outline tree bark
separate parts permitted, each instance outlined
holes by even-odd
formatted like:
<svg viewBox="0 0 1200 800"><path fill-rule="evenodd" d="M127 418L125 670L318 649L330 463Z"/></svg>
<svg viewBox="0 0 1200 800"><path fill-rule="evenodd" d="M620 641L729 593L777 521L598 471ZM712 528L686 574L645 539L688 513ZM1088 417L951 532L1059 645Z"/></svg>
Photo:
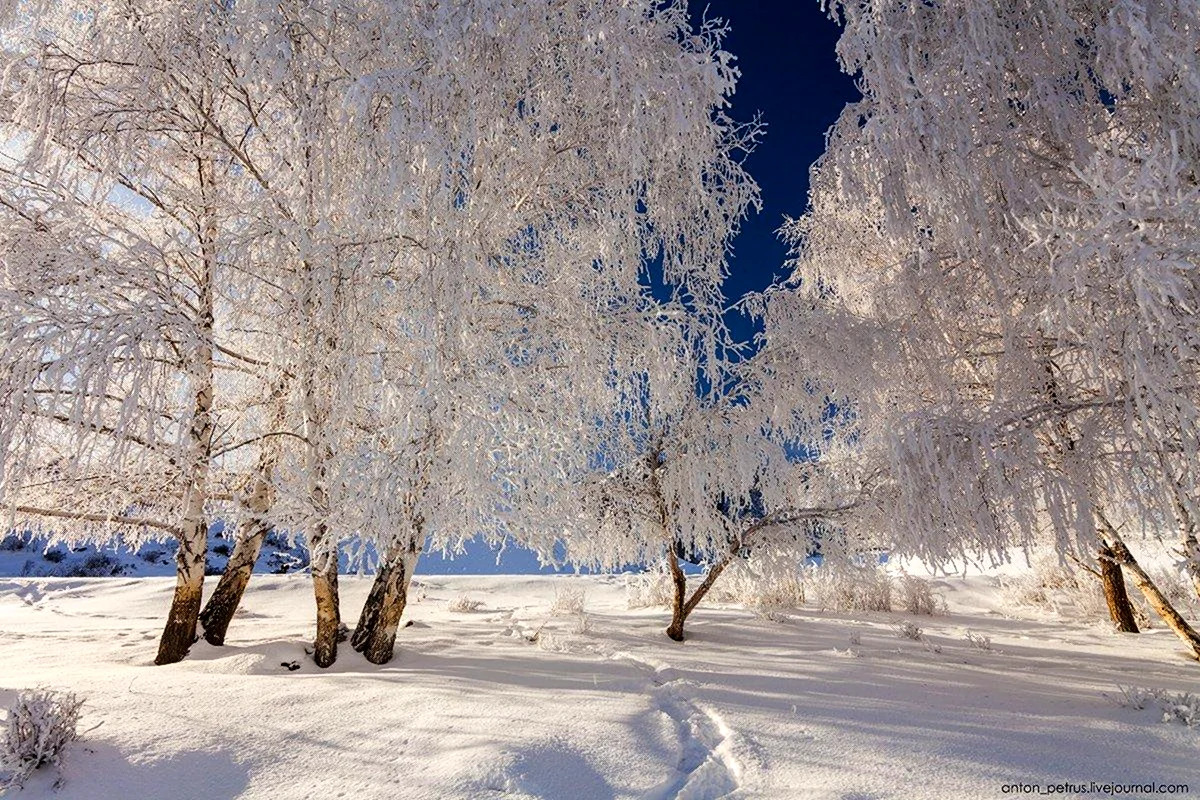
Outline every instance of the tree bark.
<svg viewBox="0 0 1200 800"><path fill-rule="evenodd" d="M222 646L232 619L239 606L266 536L272 529L271 525L261 518L251 518L241 524L234 549L216 588L199 616L205 640L215 646Z"/></svg>
<svg viewBox="0 0 1200 800"><path fill-rule="evenodd" d="M350 644L355 651L362 652L376 625L383 608L388 583L391 578L392 565L386 555L378 565L377 571L367 598L362 608L358 622L350 638Z"/></svg>
<svg viewBox="0 0 1200 800"><path fill-rule="evenodd" d="M381 565L359 622L352 645L371 663L379 665L388 663L394 655L395 640L401 618L407 604L407 597L414 570L419 556L416 537L392 553Z"/></svg>
<svg viewBox="0 0 1200 800"><path fill-rule="evenodd" d="M311 568L317 611L317 630L314 642L314 662L322 668L330 667L336 660L339 637L340 617L338 579L338 564L336 550L331 548L319 550L313 553Z"/></svg>
<svg viewBox="0 0 1200 800"><path fill-rule="evenodd" d="M202 225L199 237L201 262L198 286L197 344L193 353L192 370L194 385L192 421L188 433L188 462L182 466L187 482L182 505L182 521L176 558L177 582L171 607L154 664L162 665L182 661L195 641L203 589L207 542L207 523L204 516L215 425L212 413L214 401L213 361L214 287L217 260L216 243L215 175L212 159L205 154L198 159L198 174L203 202Z"/></svg>
<svg viewBox="0 0 1200 800"><path fill-rule="evenodd" d="M1102 544L1099 550L1100 577L1107 605L1112 621L1120 632L1138 633L1139 629L1134 616L1133 606L1128 596L1121 568L1116 561L1113 551L1106 545Z"/></svg>
<svg viewBox="0 0 1200 800"><path fill-rule="evenodd" d="M687 587L686 576L681 568L673 546L668 548L667 561L673 586L672 619L666 631L667 636L674 641L680 642L684 640L684 625L687 617L686 604L686 597Z"/></svg>
<svg viewBox="0 0 1200 800"><path fill-rule="evenodd" d="M207 526L201 519L181 536L179 550L176 555L177 569L177 580L171 606L154 663L158 665L172 664L184 660L195 640L203 588Z"/></svg>
<svg viewBox="0 0 1200 800"><path fill-rule="evenodd" d="M684 625L687 618L705 597L720 576L737 555L741 548L741 541L730 543L729 548L717 562L710 566L703 579L690 596L686 596L686 577L681 569L673 549L669 552L668 561L674 586L672 620L667 630L668 637L676 641L684 641Z"/></svg>
<svg viewBox="0 0 1200 800"><path fill-rule="evenodd" d="M1187 647L1191 657L1200 660L1200 635L1178 612L1132 555L1115 528L1101 511L1097 513L1105 542L1112 551L1115 559L1130 575L1133 582L1142 592L1152 607Z"/></svg>
<svg viewBox="0 0 1200 800"><path fill-rule="evenodd" d="M271 481L281 450L278 437L270 437L261 447L252 491L241 499L242 508L249 515L239 527L233 551L216 589L200 614L200 619L206 641L215 646L222 646L232 619L239 606L266 537L273 527L266 519L273 500ZM281 430L285 424L287 409L286 399L287 383L282 378L274 388L275 404L272 421L272 430Z"/></svg>

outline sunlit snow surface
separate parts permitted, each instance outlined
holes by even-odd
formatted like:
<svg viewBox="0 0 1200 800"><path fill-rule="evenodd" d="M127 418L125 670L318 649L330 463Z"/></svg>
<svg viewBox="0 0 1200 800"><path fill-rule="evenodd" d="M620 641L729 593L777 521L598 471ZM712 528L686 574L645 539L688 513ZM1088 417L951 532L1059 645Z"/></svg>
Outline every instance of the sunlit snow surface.
<svg viewBox="0 0 1200 800"><path fill-rule="evenodd" d="M1200 682L1200 666L1183 659L1171 633L1158 629L1137 637L1112 634L1104 625L998 615L989 577L938 580L952 614L914 620L926 631L926 643L899 638L893 628L906 614L790 611L769 620L737 607L701 606L690 622L690 639L680 646L663 637L663 609L628 610L622 577L526 576L429 576L421 578L392 664L375 667L344 646L334 668L322 672L304 654L313 624L311 587L303 575L255 575L224 648L198 644L185 662L169 667L150 666L172 585L171 579L0 579L0 705L7 707L21 688L43 686L76 692L88 698L80 728L90 730L69 754L63 790L52 792L53 775L37 775L17 798L492 798L977 798L1001 798L1005 782L1176 781L1200 790L1200 730L1162 723L1154 712L1122 708L1104 696L1123 684L1193 691ZM549 615L557 586L586 586L586 630L577 617ZM369 583L353 576L342 581L343 612L351 623ZM963 638L968 629L992 637L992 652L973 648ZM464 594L483 603L477 612L455 613L449 606Z"/></svg>

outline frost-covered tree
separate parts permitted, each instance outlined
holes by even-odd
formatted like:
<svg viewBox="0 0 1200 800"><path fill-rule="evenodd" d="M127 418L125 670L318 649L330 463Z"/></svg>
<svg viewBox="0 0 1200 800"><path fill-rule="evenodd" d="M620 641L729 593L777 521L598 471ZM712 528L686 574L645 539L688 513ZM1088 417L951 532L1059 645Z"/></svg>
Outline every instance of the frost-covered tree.
<svg viewBox="0 0 1200 800"><path fill-rule="evenodd" d="M407 46L392 57L402 61L362 83L359 103L373 110L380 158L401 174L377 175L398 235L413 244L393 352L406 354L381 362L385 374L397 367L387 401L403 411L380 421L393 445L395 498L403 498L403 524L371 537L381 554L380 570L352 642L377 663L389 659L416 558L425 546L452 548L471 535L519 541L552 558L558 530L577 511L561 488L586 469L595 452L594 423L622 399L613 376L641 342L627 330L642 323L645 261L658 260L666 286L708 309L719 306L726 243L757 191L738 163L756 133L724 115L737 73L719 46L722 29L710 23L693 32L683 3L535 3L510 4L436 4L391 15L390 23Z"/></svg>
<svg viewBox="0 0 1200 800"><path fill-rule="evenodd" d="M1133 559L1123 541L1152 521L1195 511L1186 491L1195 472L1198 344L1194 313L1200 294L1196 274L1200 98L1194 32L1199 21L1194 3L1028 1L1015 4L832 4L846 29L837 49L846 71L859 76L864 99L848 107L831 132L827 152L814 169L811 211L786 229L798 253L791 291L777 293L768 314L768 329L812 355L812 370L830 391L845 397L864 452L874 453L895 481L894 540L897 549L938 561L958 552L981 550L1000 560L1047 537L1060 552L1118 561L1193 651L1200 655L1200 640Z"/></svg>
<svg viewBox="0 0 1200 800"><path fill-rule="evenodd" d="M795 375L782 376L795 362L767 363L772 358L764 352L745 362L733 347L707 352L689 337L699 324L684 307L647 307L640 358L630 365L622 383L629 400L601 427L600 464L581 485L583 515L567 529L567 556L573 561L609 570L633 564L663 564L672 587L671 620L665 632L672 640L683 641L685 622L731 564L753 553L759 562L794 571L817 550L841 550L833 535L843 518L866 502L868 483L822 439L822 408L813 416L789 394ZM690 588L681 561L685 559L705 565L704 575Z"/></svg>
<svg viewBox="0 0 1200 800"><path fill-rule="evenodd" d="M5 502L18 509L40 458L62 471L55 447L95 472L126 492L143 461L128 456L129 409L98 421L97 398L146 411L191 449L165 458L190 490L141 493L188 523L180 581L187 612L173 617L172 661L193 641L202 578L205 520L218 510L241 530L234 558L204 617L220 642L268 528L304 537L312 551L317 614L316 661L325 666L335 659L340 614L336 581L339 542L371 542L383 560L356 642L376 661L388 659L416 555L426 543L451 547L474 533L553 544L552 520L567 507L553 491L591 459L587 428L612 406L623 328L639 325L644 263L661 263L663 283L701 309L718 307L728 238L756 192L739 161L755 134L724 114L737 75L715 23L691 29L683 2L438 2L407 6L358 0L317 0L294 4L73 3L45 0L6 16L6 41L20 42L5 89L15 111L5 134L23 144L10 177L6 223L32 235L70 215L36 196L42 190L100 220L46 240L75 260L58 259L74 316L60 324L81 340L109 331L117 344L56 343L34 312L49 301L37 286L14 282L9 293L27 304L7 318L14 330L32 330L59 366L48 372L28 347L6 360L12 445L5 448ZM162 336L184 352L173 362L152 351L113 354L134 331L103 320L101 301L135 263L123 256L125 227L154 229L135 277L158 292L161 276L180 274L162 302L181 331ZM117 436L121 451L14 433L32 426L29 402L51 375L56 394L80 404L80 382L106 381L115 364L134 375L159 374L158 383L115 378L88 395L87 409L55 412L72 436ZM113 502L92 491L84 519L105 525L147 518L148 499ZM145 337L165 330L147 313ZM36 252L14 239L12 253Z"/></svg>
<svg viewBox="0 0 1200 800"><path fill-rule="evenodd" d="M246 340L226 325L253 282L230 267L241 231L230 225L231 211L245 199L242 184L230 175L230 161L206 120L223 112L221 71L214 43L225 35L226 16L216 5L191 14L139 13L134 5L24 4L6 29L2 172L3 275L0 307L4 328L0 494L11 524L50 528L69 537L105 538L116 531L137 538L152 530L178 539L178 581L156 662L179 661L193 642L204 571L207 522L214 505L231 495L238 478L216 462L218 448L241 431L247 398L257 394L257 379L239 353ZM219 375L233 375L227 394L216 390Z"/></svg>

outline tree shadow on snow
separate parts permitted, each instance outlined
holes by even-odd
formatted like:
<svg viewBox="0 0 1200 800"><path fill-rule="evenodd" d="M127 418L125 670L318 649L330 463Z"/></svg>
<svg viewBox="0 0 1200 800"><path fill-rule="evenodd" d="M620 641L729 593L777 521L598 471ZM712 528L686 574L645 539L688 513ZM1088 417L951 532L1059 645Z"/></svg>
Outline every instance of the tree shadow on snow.
<svg viewBox="0 0 1200 800"><path fill-rule="evenodd" d="M180 752L156 759L132 760L108 742L91 742L84 740L77 743L68 751L63 785L57 792L50 789L54 779L52 771L43 770L27 783L21 795L27 800L40 796L37 790L45 784L46 796L58 800L99 800L103 798L136 798L169 797L173 800L207 800L236 797L247 788L250 776L248 766L237 762L229 753L222 751Z"/></svg>

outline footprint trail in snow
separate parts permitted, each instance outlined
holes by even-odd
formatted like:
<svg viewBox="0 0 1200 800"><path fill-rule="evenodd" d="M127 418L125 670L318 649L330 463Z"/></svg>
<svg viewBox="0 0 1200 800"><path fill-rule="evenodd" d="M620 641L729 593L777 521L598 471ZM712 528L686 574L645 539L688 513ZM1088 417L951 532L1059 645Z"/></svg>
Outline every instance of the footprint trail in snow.
<svg viewBox="0 0 1200 800"><path fill-rule="evenodd" d="M715 800L732 796L743 784L744 766L735 752L737 737L718 713L696 700L690 689L692 685L669 666L625 652L613 653L610 658L632 664L647 675L652 685L651 694L658 711L671 719L678 733L681 753L677 776L650 796L663 800Z"/></svg>

